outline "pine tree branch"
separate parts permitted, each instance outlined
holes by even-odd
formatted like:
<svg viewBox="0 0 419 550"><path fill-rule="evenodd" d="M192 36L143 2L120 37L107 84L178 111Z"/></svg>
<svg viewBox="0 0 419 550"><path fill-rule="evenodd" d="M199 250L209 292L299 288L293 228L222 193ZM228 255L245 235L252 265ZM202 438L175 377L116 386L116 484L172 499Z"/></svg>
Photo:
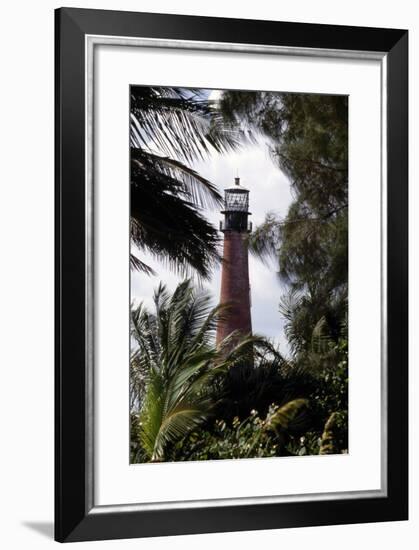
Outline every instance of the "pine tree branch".
<svg viewBox="0 0 419 550"><path fill-rule="evenodd" d="M309 164L317 166L322 169L343 173L347 173L348 169L346 168L341 168L334 166L327 165L319 161L316 161L312 159L306 158L302 158L290 157L282 153L275 149L271 152L276 156L284 160L289 162L293 162Z"/></svg>

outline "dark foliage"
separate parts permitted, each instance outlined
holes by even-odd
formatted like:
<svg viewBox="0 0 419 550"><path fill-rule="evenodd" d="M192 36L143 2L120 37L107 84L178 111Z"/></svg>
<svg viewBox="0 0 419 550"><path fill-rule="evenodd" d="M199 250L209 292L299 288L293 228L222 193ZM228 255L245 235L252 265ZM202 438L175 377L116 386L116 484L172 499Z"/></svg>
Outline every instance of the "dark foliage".
<svg viewBox="0 0 419 550"><path fill-rule="evenodd" d="M308 373L297 367L293 368L276 360L270 361L266 360L255 366L250 364L242 364L230 369L222 379L218 380L218 384L214 389L214 394L218 396L215 412L215 418L224 420L230 425L234 417L243 420L251 414L252 410L256 410L260 418L265 418L271 405L282 406L294 399L308 397L315 387L314 378Z"/></svg>
<svg viewBox="0 0 419 550"><path fill-rule="evenodd" d="M182 273L193 271L204 277L209 277L213 263L219 260L217 249L217 232L202 214L202 207L212 207L221 205L221 197L214 185L190 168L190 163L197 158L202 158L211 151L223 152L237 145L237 133L230 131L203 91L174 88L131 86L131 117L130 132L131 154L131 238L138 251L146 250ZM150 273L150 269L132 249L130 267Z"/></svg>
<svg viewBox="0 0 419 550"><path fill-rule="evenodd" d="M218 232L201 214L195 204L192 196L182 181L162 171L159 162L149 155L137 149L133 149L131 153L132 162L131 175L131 235L132 241L139 250L146 248L158 258L167 263L175 270L184 270L189 267L205 276L209 274L214 260L218 259L217 245L219 240Z"/></svg>

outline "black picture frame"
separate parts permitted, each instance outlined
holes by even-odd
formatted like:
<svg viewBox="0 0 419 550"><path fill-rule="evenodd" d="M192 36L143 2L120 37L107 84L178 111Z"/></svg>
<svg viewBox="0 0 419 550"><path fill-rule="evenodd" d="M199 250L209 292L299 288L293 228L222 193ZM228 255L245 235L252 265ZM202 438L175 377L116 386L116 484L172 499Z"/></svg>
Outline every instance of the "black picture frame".
<svg viewBox="0 0 419 550"><path fill-rule="evenodd" d="M55 453L55 539L60 542L185 534L401 520L408 519L408 208L408 104L408 34L406 30L355 27L126 12L61 8L55 14L56 36L55 80L56 90L55 117L56 144L55 153L56 207L56 290ZM380 498L362 498L255 504L133 511L119 511L117 507L97 513L93 510L89 493L89 470L85 467L90 445L86 435L86 420L90 405L86 397L86 357L89 352L86 340L86 230L85 219L86 197L85 162L85 35L100 35L156 38L340 50L381 52L386 56L387 76L387 293L387 434L387 496Z"/></svg>

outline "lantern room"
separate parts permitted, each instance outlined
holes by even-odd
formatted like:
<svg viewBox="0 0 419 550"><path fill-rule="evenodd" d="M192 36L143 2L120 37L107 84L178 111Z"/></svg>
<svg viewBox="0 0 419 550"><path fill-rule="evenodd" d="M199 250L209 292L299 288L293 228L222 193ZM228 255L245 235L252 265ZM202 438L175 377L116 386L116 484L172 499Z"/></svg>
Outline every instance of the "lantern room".
<svg viewBox="0 0 419 550"><path fill-rule="evenodd" d="M250 232L252 228L251 222L248 222L248 217L251 213L249 211L249 190L244 187L240 184L240 178L236 177L235 180L235 185L225 189L224 210L220 213L224 214L224 220L220 222L220 231Z"/></svg>

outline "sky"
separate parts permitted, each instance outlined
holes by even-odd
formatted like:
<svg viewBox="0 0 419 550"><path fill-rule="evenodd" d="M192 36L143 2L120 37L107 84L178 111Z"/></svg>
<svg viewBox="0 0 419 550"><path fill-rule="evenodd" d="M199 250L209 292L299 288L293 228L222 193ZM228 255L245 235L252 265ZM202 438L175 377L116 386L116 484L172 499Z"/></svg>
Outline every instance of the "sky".
<svg viewBox="0 0 419 550"><path fill-rule="evenodd" d="M290 182L271 159L267 145L261 137L258 142L247 145L238 150L224 154L213 153L208 159L194 163L191 167L218 187L219 191L223 193L223 189L234 184L234 179L238 174L241 184L249 190L249 209L252 214L249 218L254 228L264 220L267 212L274 212L284 219L292 199ZM281 296L286 292L286 288L280 282L277 273L278 267L273 260L267 265L249 253L249 271L252 307L251 311L253 332L270 338L278 345L283 354L288 355L289 351L283 328L283 320L278 307ZM139 258L152 267L156 273L154 277L134 270L131 275L131 300L136 303L143 302L152 309L152 298L154 290L162 280L172 291L182 278L168 269L162 262L143 252ZM214 306L218 301L220 292L221 274L221 265L214 270L211 280L203 283L204 288L209 289L214 297ZM218 210L208 211L203 213L217 228L222 217ZM210 98L216 97L217 92L213 91Z"/></svg>

